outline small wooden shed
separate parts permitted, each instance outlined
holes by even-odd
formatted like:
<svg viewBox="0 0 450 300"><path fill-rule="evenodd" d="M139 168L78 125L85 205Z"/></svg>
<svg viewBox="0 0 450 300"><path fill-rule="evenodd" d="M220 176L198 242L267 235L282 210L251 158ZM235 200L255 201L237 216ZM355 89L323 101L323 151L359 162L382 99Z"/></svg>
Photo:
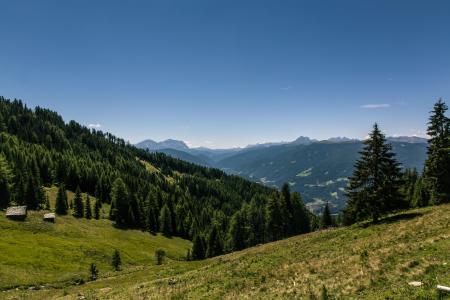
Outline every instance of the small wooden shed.
<svg viewBox="0 0 450 300"><path fill-rule="evenodd" d="M43 220L45 221L54 223L55 221L55 213L46 213L45 215L44 213Z"/></svg>
<svg viewBox="0 0 450 300"><path fill-rule="evenodd" d="M24 220L27 216L27 207L25 206L10 206L12 207L8 207L6 211L6 217L13 220Z"/></svg>

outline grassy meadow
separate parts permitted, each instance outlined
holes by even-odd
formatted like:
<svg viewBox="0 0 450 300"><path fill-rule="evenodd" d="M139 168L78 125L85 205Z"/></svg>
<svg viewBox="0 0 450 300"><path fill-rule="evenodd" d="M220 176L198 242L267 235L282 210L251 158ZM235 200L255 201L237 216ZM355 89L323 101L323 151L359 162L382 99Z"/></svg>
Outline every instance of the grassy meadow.
<svg viewBox="0 0 450 300"><path fill-rule="evenodd" d="M377 225L362 223L349 227L326 230L263 245L199 262L188 262L169 259L161 267L152 263L152 251L147 251L158 244L168 250L172 258L183 255L189 242L175 239L149 238L143 233L128 231L119 231L111 227L111 234L123 249L125 261L129 261L122 272L105 274L103 270L112 270L108 265L110 252L95 243L100 251L70 254L75 256L68 265L46 260L49 265L40 270L26 261L26 253L9 260L10 269L0 264L1 274L13 272L4 278L10 281L30 281L38 275L42 282L63 277L62 270L67 268L78 275L86 275L86 264L95 258L103 275L100 280L77 286L69 285L58 288L45 288L41 290L10 290L0 295L7 299L38 299L49 298L76 299L82 297L90 299L309 299L319 298L324 285L332 299L439 299L435 288L437 284L450 285L450 204L413 210L390 216ZM89 247L91 233L82 231L76 235L72 235L65 240ZM67 225L88 222L68 218L60 223ZM106 232L107 221L99 221L99 231ZM38 244L40 239L30 237L32 231L23 237ZM16 245L7 249L9 256L20 248ZM415 287L407 284L413 281L421 281L423 286ZM27 232L24 222L21 229L23 234ZM41 244L54 245L45 239ZM442 295L442 299L449 299L448 295ZM75 247L65 253L75 251ZM22 233L16 235L22 239Z"/></svg>

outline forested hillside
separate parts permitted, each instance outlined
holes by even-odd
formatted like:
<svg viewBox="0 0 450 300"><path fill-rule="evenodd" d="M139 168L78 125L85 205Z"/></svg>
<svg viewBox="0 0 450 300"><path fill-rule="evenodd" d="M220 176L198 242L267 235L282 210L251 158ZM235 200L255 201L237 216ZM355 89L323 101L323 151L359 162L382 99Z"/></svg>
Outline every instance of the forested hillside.
<svg viewBox="0 0 450 300"><path fill-rule="evenodd" d="M58 214L73 214L77 217L83 217L82 199L68 204L65 189L86 193L99 199L99 206L105 203L111 204L110 217L118 227L138 228L152 232L161 232L168 236L180 236L194 241L193 258L210 257L229 251L303 232L309 231L309 216L299 195L285 190L283 194L236 176L230 176L219 170L195 165L157 153L149 153L128 144L123 140L108 133L89 129L73 121L67 123L55 112L39 107L31 109L18 100L11 101L0 97L0 210L11 204L27 205L29 209L55 209ZM55 207L48 207L43 187L57 185L60 189ZM293 223L287 221L300 218L301 222Z"/></svg>

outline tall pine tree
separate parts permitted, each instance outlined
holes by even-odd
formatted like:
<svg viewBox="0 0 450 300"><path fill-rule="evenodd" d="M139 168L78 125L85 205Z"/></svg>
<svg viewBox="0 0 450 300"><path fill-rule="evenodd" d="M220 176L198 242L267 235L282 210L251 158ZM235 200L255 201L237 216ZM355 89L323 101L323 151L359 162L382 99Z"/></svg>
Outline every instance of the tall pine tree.
<svg viewBox="0 0 450 300"><path fill-rule="evenodd" d="M87 219L91 219L92 217L92 211L90 199L89 195L86 195L85 209L84 214L85 218Z"/></svg>
<svg viewBox="0 0 450 300"><path fill-rule="evenodd" d="M121 226L126 225L129 217L129 199L128 190L125 184L121 178L117 178L114 182L112 187L111 196L112 201L111 202L111 207L110 218L115 221L116 225L120 225Z"/></svg>
<svg viewBox="0 0 450 300"><path fill-rule="evenodd" d="M67 195L64 184L61 183L59 186L57 195L56 199L55 208L55 212L58 214L62 215L66 215L68 211Z"/></svg>
<svg viewBox="0 0 450 300"><path fill-rule="evenodd" d="M347 221L357 221L370 217L373 221L377 221L382 215L392 210L405 207L405 202L401 195L400 190L402 183L402 176L399 163L395 160L395 155L391 150L391 145L387 143L385 136L380 130L377 124L375 124L369 138L364 143L364 147L360 153L361 157L356 163L353 175L350 177L347 192L348 202L345 211Z"/></svg>
<svg viewBox="0 0 450 300"><path fill-rule="evenodd" d="M77 186L75 194L73 201L73 216L78 218L82 218L84 215L84 207L82 198L81 191L79 186Z"/></svg>
<svg viewBox="0 0 450 300"><path fill-rule="evenodd" d="M164 235L170 237L172 234L172 223L171 214L168 205L164 205L161 210L159 218L160 225L160 229L163 234Z"/></svg>
<svg viewBox="0 0 450 300"><path fill-rule="evenodd" d="M424 174L425 183L431 191L430 196L432 204L436 204L445 203L450 201L450 119L445 115L448 108L446 104L440 99L434 106L434 107L429 120L427 133L430 137L428 144L428 156L425 163Z"/></svg>
<svg viewBox="0 0 450 300"><path fill-rule="evenodd" d="M11 189L12 173L8 163L6 159L3 155L0 154L0 209L2 209L6 208L10 204L11 196Z"/></svg>

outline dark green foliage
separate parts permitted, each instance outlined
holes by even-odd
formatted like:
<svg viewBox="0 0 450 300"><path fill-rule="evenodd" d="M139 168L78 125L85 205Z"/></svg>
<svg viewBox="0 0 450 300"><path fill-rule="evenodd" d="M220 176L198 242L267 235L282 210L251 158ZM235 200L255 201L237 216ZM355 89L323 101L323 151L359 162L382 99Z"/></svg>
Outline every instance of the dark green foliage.
<svg viewBox="0 0 450 300"><path fill-rule="evenodd" d="M321 298L319 299L324 300L330 300L330 298L328 294L328 291L324 285L323 284L321 294Z"/></svg>
<svg viewBox="0 0 450 300"><path fill-rule="evenodd" d="M244 220L240 211L237 211L232 217L230 223L228 235L228 248L231 252L232 251L240 250L245 248L246 244L245 237L246 239L246 234L245 229L246 231Z"/></svg>
<svg viewBox="0 0 450 300"><path fill-rule="evenodd" d="M278 192L273 192L268 201L266 208L266 229L268 241L273 241L278 240L282 238L284 234L284 228L283 209L280 196Z"/></svg>
<svg viewBox="0 0 450 300"><path fill-rule="evenodd" d="M423 178L419 178L416 182L414 186L414 191L411 204L412 207L424 207L428 205L430 196L427 187L423 182Z"/></svg>
<svg viewBox="0 0 450 300"><path fill-rule="evenodd" d="M123 181L119 176L114 182L112 187L111 196L112 201L111 206L110 216L111 220L114 220L117 225L126 225L129 218L129 200L128 189Z"/></svg>
<svg viewBox="0 0 450 300"><path fill-rule="evenodd" d="M93 281L97 280L99 272L95 264L93 263L91 263L90 268L90 280Z"/></svg>
<svg viewBox="0 0 450 300"><path fill-rule="evenodd" d="M327 228L332 226L333 224L333 222L331 214L329 207L329 204L327 203L322 212L321 217L321 227L323 228Z"/></svg>
<svg viewBox="0 0 450 300"><path fill-rule="evenodd" d="M56 196L55 211L56 213L62 215L66 215L68 211L67 195L64 184L60 184L58 189L57 198Z"/></svg>
<svg viewBox="0 0 450 300"><path fill-rule="evenodd" d="M205 243L203 239L200 235L195 235L193 239L192 254L192 259L195 260L200 260L205 258Z"/></svg>
<svg viewBox="0 0 450 300"><path fill-rule="evenodd" d="M221 235L221 232L219 228L219 224L213 224L208 235L207 240L206 257L213 257L219 255L223 253L223 239Z"/></svg>
<svg viewBox="0 0 450 300"><path fill-rule="evenodd" d="M425 163L424 176L424 182L430 191L430 201L434 204L450 202L450 120L446 115L448 108L446 104L440 99L434 106L428 125L428 130L427 132L430 137L428 144L428 156Z"/></svg>
<svg viewBox="0 0 450 300"><path fill-rule="evenodd" d="M47 210L51 210L51 207L49 198L46 194L45 197L45 209Z"/></svg>
<svg viewBox="0 0 450 300"><path fill-rule="evenodd" d="M94 205L94 218L98 220L99 219L100 219L101 202L101 200L97 198Z"/></svg>
<svg viewBox="0 0 450 300"><path fill-rule="evenodd" d="M191 261L192 260L191 249L189 249L187 250L186 259L187 261Z"/></svg>
<svg viewBox="0 0 450 300"><path fill-rule="evenodd" d="M157 265L161 265L163 262L166 254L164 250L160 249L157 249L155 252L155 261Z"/></svg>
<svg viewBox="0 0 450 300"><path fill-rule="evenodd" d="M121 260L121 258L119 250L115 249L115 250L112 257L112 265L115 271L119 271L122 263Z"/></svg>
<svg viewBox="0 0 450 300"><path fill-rule="evenodd" d="M84 217L87 219L91 219L92 217L92 211L90 199L89 195L87 195L86 198L85 204Z"/></svg>
<svg viewBox="0 0 450 300"><path fill-rule="evenodd" d="M172 234L172 220L170 210L168 206L169 205L164 205L161 210L159 217L160 226L160 230L163 234L164 235L170 237Z"/></svg>
<svg viewBox="0 0 450 300"><path fill-rule="evenodd" d="M76 190L73 202L73 216L78 218L82 218L84 215L84 206L81 193L80 187L77 187Z"/></svg>
<svg viewBox="0 0 450 300"><path fill-rule="evenodd" d="M11 198L11 188L12 174L10 168L6 159L3 155L0 154L0 209L4 209L9 206L9 205Z"/></svg>
<svg viewBox="0 0 450 300"><path fill-rule="evenodd" d="M406 207L408 204L403 198L400 192L402 185L402 176L399 164L395 159L395 155L391 150L391 146L386 142L386 138L381 132L377 124L375 124L369 138L364 143L364 149L360 152L361 156L356 163L353 175L350 179L347 189L348 202L345 212L349 221L355 221L364 219L370 217L373 221L377 221L380 217L390 211Z"/></svg>

